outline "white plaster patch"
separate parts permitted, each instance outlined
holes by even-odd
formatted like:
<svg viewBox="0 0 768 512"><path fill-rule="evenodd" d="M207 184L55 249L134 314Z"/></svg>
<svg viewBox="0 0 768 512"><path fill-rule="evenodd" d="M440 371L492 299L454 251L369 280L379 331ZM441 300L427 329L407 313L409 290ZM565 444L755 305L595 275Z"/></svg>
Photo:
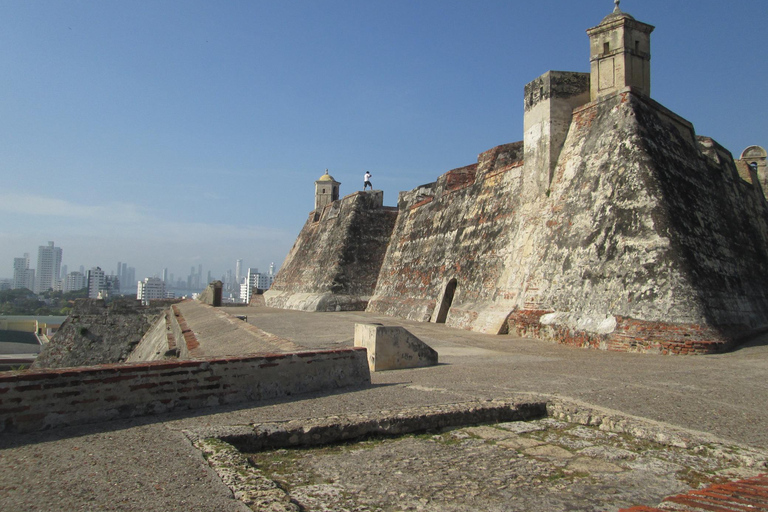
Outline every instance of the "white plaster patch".
<svg viewBox="0 0 768 512"><path fill-rule="evenodd" d="M541 325L564 325L573 329L598 334L608 334L614 332L617 325L616 318L612 315L576 315L565 312L555 312L543 315L540 319Z"/></svg>

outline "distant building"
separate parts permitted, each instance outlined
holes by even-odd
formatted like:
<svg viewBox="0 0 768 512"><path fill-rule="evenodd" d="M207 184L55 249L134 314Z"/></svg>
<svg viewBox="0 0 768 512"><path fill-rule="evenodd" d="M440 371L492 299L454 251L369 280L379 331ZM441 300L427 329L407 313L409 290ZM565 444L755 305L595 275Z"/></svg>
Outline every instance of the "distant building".
<svg viewBox="0 0 768 512"><path fill-rule="evenodd" d="M249 302L251 296L258 290L266 290L270 288L274 280L275 275L260 273L257 268L249 268L246 281L241 287L241 292L240 297L242 302ZM273 272L274 264L271 264L271 272Z"/></svg>
<svg viewBox="0 0 768 512"><path fill-rule="evenodd" d="M110 296L120 294L121 282L117 276L105 276L105 290L102 291L102 298L106 298Z"/></svg>
<svg viewBox="0 0 768 512"><path fill-rule="evenodd" d="M120 290L116 289L115 291L116 293L122 290L130 290L131 284L136 282L135 275L135 267L128 267L126 263L118 262L116 276L119 281L120 285Z"/></svg>
<svg viewBox="0 0 768 512"><path fill-rule="evenodd" d="M125 285L127 291L131 287L133 283L137 282L136 279L136 271L135 267L127 267L127 264L123 263L123 273L122 278L120 282Z"/></svg>
<svg viewBox="0 0 768 512"><path fill-rule="evenodd" d="M99 267L96 267L88 270L87 277L88 297L94 299L99 298L100 293L106 289L106 277L103 270Z"/></svg>
<svg viewBox="0 0 768 512"><path fill-rule="evenodd" d="M141 300L143 305L148 305L150 300L161 299L166 298L165 285L162 279L154 277L148 277L142 281L138 281L137 294L137 299Z"/></svg>
<svg viewBox="0 0 768 512"><path fill-rule="evenodd" d="M62 255L62 249L54 246L54 242L50 241L47 246L39 246L36 274L36 279L34 293L41 293L51 289L55 289L60 274Z"/></svg>
<svg viewBox="0 0 768 512"><path fill-rule="evenodd" d="M65 293L76 291L86 288L88 283L87 283L86 276L81 273L82 272L75 271L66 275L64 280L63 291Z"/></svg>
<svg viewBox="0 0 768 512"><path fill-rule="evenodd" d="M21 289L25 288L31 291L34 289L35 283L35 270L29 268L29 254L25 253L23 257L19 258L14 258L14 270L13 279L11 285L11 289Z"/></svg>

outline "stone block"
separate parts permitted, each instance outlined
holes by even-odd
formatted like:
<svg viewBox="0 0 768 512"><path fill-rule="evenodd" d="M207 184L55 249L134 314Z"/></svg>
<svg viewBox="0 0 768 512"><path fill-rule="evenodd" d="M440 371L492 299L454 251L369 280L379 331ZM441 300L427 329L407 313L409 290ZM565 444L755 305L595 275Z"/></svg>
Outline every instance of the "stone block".
<svg viewBox="0 0 768 512"><path fill-rule="evenodd" d="M369 371L376 371L433 366L438 364L438 353L404 328L397 326L384 326L380 324L355 324L354 346L367 348Z"/></svg>

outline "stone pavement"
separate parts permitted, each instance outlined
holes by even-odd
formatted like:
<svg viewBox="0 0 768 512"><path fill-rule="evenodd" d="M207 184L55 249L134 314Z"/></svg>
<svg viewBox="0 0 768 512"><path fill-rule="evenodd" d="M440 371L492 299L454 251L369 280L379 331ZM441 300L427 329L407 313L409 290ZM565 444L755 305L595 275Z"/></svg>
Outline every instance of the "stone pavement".
<svg viewBox="0 0 768 512"><path fill-rule="evenodd" d="M389 412L407 409L500 399L576 403L607 416L643 423L647 432L674 432L697 441L696 446L721 446L731 450L768 449L768 337L756 339L731 353L711 356L669 357L583 350L536 341L458 331L439 325L409 322L362 313L306 313L258 308L232 308L234 314L247 314L249 323L298 345L310 348L351 346L354 322L371 322L404 326L440 353L440 366L372 374L373 387L331 395L298 397L290 402L261 404L253 407L211 409L193 414L177 414L25 435L3 435L0 442L0 510L176 510L247 511L191 442L197 437L224 436L260 425ZM433 446L453 447L450 430L433 440L416 438L406 443L431 443L416 458L398 449L384 454L372 471L396 475L396 464L416 466L423 490L442 475L418 470L419 464L429 465ZM470 430L470 437L456 439L484 457L482 451L499 443ZM529 502L530 510L583 510L564 501L559 507L545 501ZM519 510L505 505L479 499L472 503L475 510ZM648 493L644 500L622 501L623 505L658 505L660 493ZM393 497L394 511L408 507L431 509L417 497L400 505ZM524 500L527 490L523 487L506 491ZM504 472L488 458L488 474ZM592 494L615 492L615 488L599 487ZM507 462L523 452L512 447ZM565 430L588 427L583 420ZM463 456L450 455L448 461L463 460ZM472 474L472 466L456 474ZM742 464L737 471L755 471ZM443 510L462 510L466 508L446 506ZM677 487L670 495L686 491ZM643 488L634 496L643 497Z"/></svg>

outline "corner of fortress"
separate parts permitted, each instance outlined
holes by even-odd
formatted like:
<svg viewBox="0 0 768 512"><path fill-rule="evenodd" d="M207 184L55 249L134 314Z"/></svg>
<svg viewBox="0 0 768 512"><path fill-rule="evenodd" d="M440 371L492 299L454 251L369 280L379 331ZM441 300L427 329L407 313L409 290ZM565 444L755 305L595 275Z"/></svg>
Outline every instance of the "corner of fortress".
<svg viewBox="0 0 768 512"><path fill-rule="evenodd" d="M654 28L617 9L590 30L590 73L550 71L524 86L524 141L498 146L479 155L477 163L446 172L434 182L400 194L397 209L383 207L382 191L360 192L338 199L339 184L327 173L316 182L316 204L266 298L267 306L315 311L362 310L496 334L513 334L602 349L677 354L713 353L727 349L743 337L768 328L768 207L764 196L766 151L758 146L749 146L738 160L711 138L696 135L693 125L650 98L650 35Z"/></svg>

